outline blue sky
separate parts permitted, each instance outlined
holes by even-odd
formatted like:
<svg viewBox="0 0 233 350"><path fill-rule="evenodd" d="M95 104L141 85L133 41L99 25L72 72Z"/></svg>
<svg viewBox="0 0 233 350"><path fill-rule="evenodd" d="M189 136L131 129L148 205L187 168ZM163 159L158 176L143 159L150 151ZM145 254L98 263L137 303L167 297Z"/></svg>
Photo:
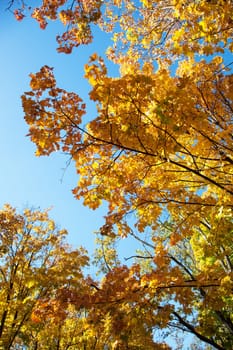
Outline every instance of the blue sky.
<svg viewBox="0 0 233 350"><path fill-rule="evenodd" d="M71 55L57 54L56 49L56 43L55 38L59 31L59 25L51 22L45 31L40 30L37 23L28 18L21 22L16 21L11 13L4 10L5 5L1 1L0 8L0 43L1 47L0 68L0 102L1 110L0 115L1 121L0 156L1 161L0 184L0 207L5 203L9 203L21 210L25 207L39 207L43 209L53 206L51 215L60 226L66 228L69 232L69 242L76 246L82 245L92 251L95 236L91 234L103 223L103 209L95 212L82 206L81 202L74 199L71 190L76 184L77 178L73 164L69 165L65 171L66 163L68 159L60 153L40 158L34 156L35 147L26 136L28 130L23 118L23 114L20 97L24 91L29 91L29 73L38 71L44 64L53 66L59 86L68 90L78 92L83 99L87 100L89 88L88 84L83 78L83 66L88 60L89 55L97 50L104 52L108 40L103 33L98 32L97 39L92 45L75 50ZM88 117L95 115L95 107L88 102Z"/></svg>

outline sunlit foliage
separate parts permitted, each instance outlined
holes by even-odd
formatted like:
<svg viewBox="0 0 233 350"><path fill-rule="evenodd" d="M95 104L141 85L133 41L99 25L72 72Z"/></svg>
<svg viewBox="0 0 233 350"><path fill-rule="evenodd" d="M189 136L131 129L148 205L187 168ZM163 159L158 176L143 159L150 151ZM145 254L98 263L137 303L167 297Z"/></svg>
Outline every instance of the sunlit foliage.
<svg viewBox="0 0 233 350"><path fill-rule="evenodd" d="M98 114L84 127L82 121L85 114L85 104L77 93L65 91L57 86L52 67L45 66L38 72L31 75L31 90L22 96L25 119L29 126L29 136L37 147L36 155L48 155L58 150L68 153L75 163L78 175L78 185L73 189L74 196L92 209L98 208L104 202L109 204L104 226L100 230L102 248L97 251L96 260L101 259L101 271L105 274L101 282L95 285L92 298L86 306L89 310L88 317L92 318L97 331L101 330L107 338L111 335L117 349L140 348L143 338L150 348L163 348L164 344L159 345L150 337L159 329L173 329L189 332L208 345L220 350L233 349L232 283L233 267L232 235L233 165L233 93L232 58L233 4L231 0L195 1L145 1L116 0L108 1L81 1L44 1L41 7L30 10L43 29L49 19L60 19L67 29L58 39L59 50L68 53L76 46L90 42L94 24L113 34L113 44L107 51L108 58L119 65L120 76L112 78L104 60L94 53L85 67L85 76L91 86L90 99L96 103ZM142 250L129 260L127 266L120 263L117 254L115 241L131 236L142 244ZM15 15L22 17L27 8L21 8Z"/></svg>

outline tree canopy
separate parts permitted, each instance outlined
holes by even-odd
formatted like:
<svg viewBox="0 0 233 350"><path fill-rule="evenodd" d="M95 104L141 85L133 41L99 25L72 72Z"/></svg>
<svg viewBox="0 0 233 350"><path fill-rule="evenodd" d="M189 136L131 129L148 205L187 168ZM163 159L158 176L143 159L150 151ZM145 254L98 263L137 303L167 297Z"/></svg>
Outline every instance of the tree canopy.
<svg viewBox="0 0 233 350"><path fill-rule="evenodd" d="M64 304L60 307L57 296L61 290L65 289L79 293L86 289L82 270L88 263L88 258L84 249L73 250L65 243L66 231L56 227L54 221L50 219L47 212L25 209L23 214L18 214L15 209L7 204L0 212L0 284L1 288L0 299L0 344L2 349L23 349L27 345L31 349L39 349L46 348L41 345L41 335L43 335L43 345L48 344L48 339L43 334L46 328L47 335L54 332L53 345L52 349L60 339L58 335L64 322L69 322L69 303ZM74 335L72 333L70 339L62 339L63 344L72 344Z"/></svg>
<svg viewBox="0 0 233 350"><path fill-rule="evenodd" d="M229 0L197 1L161 0L153 1L109 0L103 1L95 0L53 1L45 0L36 9L23 3L21 7L12 0L8 5L19 21L30 12L44 30L49 20L58 20L64 24L64 32L57 37L58 52L69 53L78 45L90 43L95 33L95 25L107 32L113 32L113 45L107 49L107 58L119 66L119 77L114 77L108 72L107 63L98 53L93 53L85 67L85 77L91 85L90 99L96 103L97 115L84 125L86 104L76 92L69 92L57 86L53 68L44 65L39 72L31 74L30 90L21 97L30 138L37 146L36 156L42 156L60 150L70 156L77 169L78 183L73 190L74 196L92 209L96 209L103 203L108 203L108 212L105 218L105 224L100 228L95 262L100 266L102 277L92 285L91 299L85 298L86 316L102 343L87 345L86 349L99 349L104 344L115 349L146 349L165 349L169 346L156 340L156 330L183 331L192 334L205 344L216 349L229 350L233 348L233 301L232 297L233 279L232 222L233 194L233 132L233 89L232 60L233 2ZM124 264L119 260L115 242L131 236L141 244L141 249ZM72 298L71 306L80 311L80 300L77 296ZM68 295L65 291L57 296L59 300Z"/></svg>

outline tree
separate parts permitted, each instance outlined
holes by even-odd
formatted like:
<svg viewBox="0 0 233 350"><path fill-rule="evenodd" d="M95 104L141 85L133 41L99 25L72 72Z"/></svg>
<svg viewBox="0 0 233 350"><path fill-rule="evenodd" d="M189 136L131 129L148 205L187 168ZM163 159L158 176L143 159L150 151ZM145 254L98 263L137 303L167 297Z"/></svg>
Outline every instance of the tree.
<svg viewBox="0 0 233 350"><path fill-rule="evenodd" d="M73 1L71 8L68 2L54 2L51 8L46 0L38 12L43 21L54 13L54 20L59 14L64 24L63 6L68 6L74 17L65 21L72 28L83 21L87 21L89 30L94 22L106 30L113 30L115 44L108 51L108 57L120 66L120 75L117 79L109 76L105 62L94 53L85 68L86 76L92 87L89 98L97 104L98 116L84 128L81 119L85 112L85 105L79 96L57 87L52 68L45 66L37 73L31 75L31 90L23 95L22 100L31 139L37 146L37 155L48 155L56 149L68 153L75 162L79 179L78 186L73 190L75 197L84 199L84 204L95 210L104 200L110 204L105 224L100 230L104 244L130 235L143 244L143 251L135 255L136 261L126 266L121 266L108 256L104 257L108 272L94 294L93 305L101 304L99 311L102 319L110 318L113 330L115 317L120 318L119 311L133 305L135 310L140 310L147 328L153 330L157 327L163 329L167 327L184 330L217 349L231 349L233 345L232 286L232 198L233 194L232 175L233 154L232 141L232 92L233 78L231 70L232 34L232 20L233 4L231 0L221 1L115 1L95 2L86 2L86 12L83 1ZM127 319L120 330L123 335L127 322L134 331L134 325ZM98 12L93 22L85 13ZM74 47L80 44L79 36L73 38ZM129 334L121 339L127 347ZM127 314L135 318L131 307ZM113 302L117 304L117 309L111 306ZM66 38L72 38L68 30Z"/></svg>
<svg viewBox="0 0 233 350"><path fill-rule="evenodd" d="M81 295L88 288L83 276L82 268L89 262L84 249L71 250L64 241L67 234L66 230L59 230L48 216L48 212L25 209L23 214L17 214L15 209L7 205L0 211L0 283L1 287L0 300L0 339L1 348L8 349L18 349L21 343L24 349L27 344L31 344L30 349L46 348L40 346L40 337L45 331L45 325L49 322L55 329L60 323L68 322L69 308L68 302L60 307L56 304L59 291L65 289L78 291ZM47 305L47 316L40 323L41 305ZM54 329L50 328L50 334L54 333ZM70 336L69 341L72 345L73 340ZM52 311L49 317L48 310Z"/></svg>

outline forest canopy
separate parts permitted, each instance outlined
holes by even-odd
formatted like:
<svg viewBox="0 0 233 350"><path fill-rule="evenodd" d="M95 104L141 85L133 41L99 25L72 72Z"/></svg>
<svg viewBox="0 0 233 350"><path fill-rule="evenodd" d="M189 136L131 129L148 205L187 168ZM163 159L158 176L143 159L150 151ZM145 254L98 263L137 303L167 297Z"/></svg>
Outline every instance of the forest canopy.
<svg viewBox="0 0 233 350"><path fill-rule="evenodd" d="M151 1L143 0L72 0L43 0L35 9L32 4L11 0L7 6L19 21L30 14L45 31L50 21L60 21L64 26L64 32L57 36L58 52L69 54L80 46L95 40L95 26L112 35L112 44L107 50L105 59L95 52L86 60L85 77L90 83L90 100L96 104L97 116L88 116L89 121L85 123L87 101L83 101L78 92L70 92L58 86L53 68L45 65L37 72L30 74L30 90L23 94L22 103L31 141L35 143L37 156L49 155L55 151L65 152L77 169L77 183L73 191L74 196L91 209L96 209L107 202L108 212L97 236L98 242L94 262L100 268L100 276L93 281L81 274L85 259L78 263L80 258L66 252L80 275L75 280L78 286L62 281L62 289L55 285L52 297L37 303L38 315L47 315L51 323L56 316L65 328L66 338L80 326L83 331L74 335L75 343L69 343L71 349L96 349L146 349L170 349L165 338L161 340L157 335L174 333L182 341L186 334L195 336L201 349L231 350L233 346L233 247L232 243L233 223L232 219L233 199L233 86L232 63L233 4L231 0L196 1L164 0ZM39 326L38 349L42 349L47 336L43 318L30 311L25 332L19 339L28 349L32 349L32 333ZM129 237L140 243L142 247L124 262L119 259L116 242ZM56 334L58 347L51 343L50 349L68 349L66 342ZM108 60L119 67L119 75L114 78L108 68ZM15 214L11 213L10 226L15 224ZM63 274L66 279L72 272L64 270ZM11 333L15 320L6 332ZM7 207L2 215L13 211ZM4 294L5 302L9 303L8 294ZM64 64L67 74L72 74ZM50 239L56 239L53 232ZM59 317L64 310L65 316Z"/></svg>

